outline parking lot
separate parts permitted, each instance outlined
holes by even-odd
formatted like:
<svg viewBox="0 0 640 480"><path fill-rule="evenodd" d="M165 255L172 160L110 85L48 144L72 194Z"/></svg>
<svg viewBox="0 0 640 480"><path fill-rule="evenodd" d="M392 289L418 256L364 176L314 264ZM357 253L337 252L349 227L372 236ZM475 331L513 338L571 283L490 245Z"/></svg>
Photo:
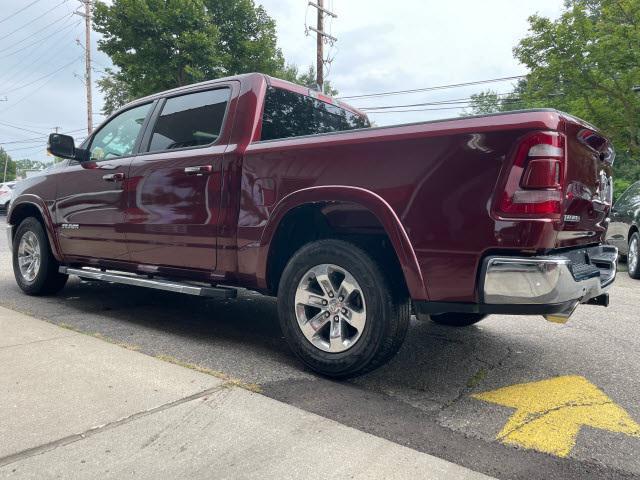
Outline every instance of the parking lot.
<svg viewBox="0 0 640 480"><path fill-rule="evenodd" d="M413 318L407 340L398 355L386 366L366 376L344 382L329 381L305 370L289 351L279 331L275 300L245 291L236 300L208 300L131 287L72 279L58 297L38 298L24 296L14 282L9 251L3 237L0 243L0 305L68 328L94 335L169 361L199 366L255 385L265 395L409 447L499 478L640 478L640 340L638 322L640 283L621 273L612 291L610 308L581 306L566 326L547 323L540 317L492 316L476 326L457 330ZM0 217L0 227L4 233L4 217Z"/></svg>

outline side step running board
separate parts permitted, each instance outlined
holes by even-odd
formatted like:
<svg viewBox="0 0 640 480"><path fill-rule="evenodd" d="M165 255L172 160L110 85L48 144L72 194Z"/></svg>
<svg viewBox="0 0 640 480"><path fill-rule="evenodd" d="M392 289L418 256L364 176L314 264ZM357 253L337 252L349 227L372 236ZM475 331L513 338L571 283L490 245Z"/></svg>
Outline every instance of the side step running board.
<svg viewBox="0 0 640 480"><path fill-rule="evenodd" d="M78 276L82 278L135 286L205 297L223 299L235 298L238 290L228 287L219 286L215 287L208 287L190 283L161 279L155 279L124 273L114 273L102 271L97 269L81 268L72 268L61 266L59 272L65 274Z"/></svg>

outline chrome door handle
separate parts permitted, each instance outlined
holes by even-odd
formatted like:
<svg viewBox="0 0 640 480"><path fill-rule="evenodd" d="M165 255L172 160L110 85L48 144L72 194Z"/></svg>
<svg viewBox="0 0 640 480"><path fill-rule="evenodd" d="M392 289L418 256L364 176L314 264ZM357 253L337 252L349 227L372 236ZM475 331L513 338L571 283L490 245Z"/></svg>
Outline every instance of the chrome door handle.
<svg viewBox="0 0 640 480"><path fill-rule="evenodd" d="M102 177L103 180L109 182L116 182L123 181L125 177L124 173L120 172L117 173L107 174Z"/></svg>
<svg viewBox="0 0 640 480"><path fill-rule="evenodd" d="M185 167L184 169L184 173L188 175L207 175L211 173L212 171L212 166L210 165L200 165L202 166L197 166Z"/></svg>

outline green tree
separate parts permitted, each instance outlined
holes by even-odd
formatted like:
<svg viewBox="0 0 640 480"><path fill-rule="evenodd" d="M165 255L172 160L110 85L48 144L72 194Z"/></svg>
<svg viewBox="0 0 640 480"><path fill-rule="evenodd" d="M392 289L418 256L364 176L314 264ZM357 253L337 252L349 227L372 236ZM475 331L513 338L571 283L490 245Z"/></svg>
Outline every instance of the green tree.
<svg viewBox="0 0 640 480"><path fill-rule="evenodd" d="M41 170L47 167L46 163L38 160L24 159L19 160L15 161L16 171L17 176L19 177L23 176L26 171L33 170Z"/></svg>
<svg viewBox="0 0 640 480"><path fill-rule="evenodd" d="M95 8L94 29L103 35L98 48L110 56L115 68L98 82L106 97L104 113L110 113L126 101L152 93L213 78L256 71L277 76L285 70L284 58L277 44L275 23L261 6L256 6L253 0L114 0L110 5L98 1Z"/></svg>
<svg viewBox="0 0 640 480"><path fill-rule="evenodd" d="M15 180L16 176L16 163L12 159L10 155L0 146L0 181L11 181ZM5 176L5 167L6 169L6 179Z"/></svg>
<svg viewBox="0 0 640 480"><path fill-rule="evenodd" d="M617 173L625 175L640 175L640 97L632 88L640 83L640 0L566 0L564 13L555 21L536 15L530 17L530 33L514 49L515 57L531 70L522 97L529 106L551 106L583 118L599 127L613 141L618 153Z"/></svg>
<svg viewBox="0 0 640 480"><path fill-rule="evenodd" d="M312 64L305 70L301 74L297 66L289 64L280 74L280 78L311 88L317 88L317 78L316 69ZM330 96L337 96L339 92L338 90L334 88L330 81L325 80L323 87L323 93Z"/></svg>
<svg viewBox="0 0 640 480"><path fill-rule="evenodd" d="M527 108L526 103L520 98L527 85L526 80L520 80L511 92L503 94L498 93L492 90L488 90L477 94L472 94L470 98L469 107L463 111L462 116L479 115L489 114L508 111L518 110L523 108Z"/></svg>
<svg viewBox="0 0 640 480"><path fill-rule="evenodd" d="M519 108L552 107L584 119L597 126L613 141L617 154L615 169L619 187L640 177L640 94L633 91L633 87L640 84L640 0L565 0L565 9L556 21L535 14L529 18L529 32L514 49L514 56L530 70L525 81L520 83L513 93L514 101L505 103L491 96L491 91L472 98L471 106L474 113L486 110L504 111L517 104Z"/></svg>

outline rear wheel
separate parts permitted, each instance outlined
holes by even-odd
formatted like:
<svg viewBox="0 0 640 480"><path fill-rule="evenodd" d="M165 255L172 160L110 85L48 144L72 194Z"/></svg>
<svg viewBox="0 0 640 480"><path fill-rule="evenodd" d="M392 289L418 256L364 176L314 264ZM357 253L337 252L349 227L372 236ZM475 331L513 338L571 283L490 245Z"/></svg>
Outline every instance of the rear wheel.
<svg viewBox="0 0 640 480"><path fill-rule="evenodd" d="M629 248L627 257L628 273L630 277L636 279L640 279L640 234L636 231L631 237L629 244Z"/></svg>
<svg viewBox="0 0 640 480"><path fill-rule="evenodd" d="M431 320L442 325L456 327L464 327L472 325L484 319L487 315L483 314L467 313L443 313L445 314L430 315Z"/></svg>
<svg viewBox="0 0 640 480"><path fill-rule="evenodd" d="M22 221L17 230L13 242L13 265L14 275L19 286L24 292L30 295L43 295L56 293L63 288L69 276L58 273L59 265L52 254L44 228L36 218L30 217Z"/></svg>
<svg viewBox="0 0 640 480"><path fill-rule="evenodd" d="M291 349L312 369L321 374L336 378L343 378L366 373L386 363L399 349L405 337L409 322L410 310L408 295L402 289L393 287L393 283L384 275L379 266L365 251L351 243L339 240L322 240L307 244L295 253L288 263L281 277L278 300L280 322L283 333Z"/></svg>

